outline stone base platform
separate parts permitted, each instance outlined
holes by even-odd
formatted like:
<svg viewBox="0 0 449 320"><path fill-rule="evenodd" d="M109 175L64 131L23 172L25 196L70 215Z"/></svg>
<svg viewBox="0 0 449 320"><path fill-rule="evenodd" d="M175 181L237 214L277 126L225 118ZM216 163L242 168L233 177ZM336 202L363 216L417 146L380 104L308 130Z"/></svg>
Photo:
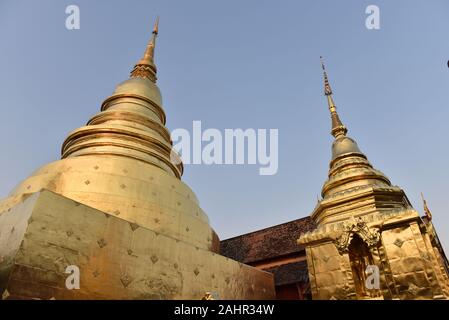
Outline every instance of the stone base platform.
<svg viewBox="0 0 449 320"><path fill-rule="evenodd" d="M7 208L8 198L3 203L3 210L0 214L0 294L3 299L201 299L207 291L216 293L220 299L275 299L273 278L270 274L184 242L158 233L146 228L84 205L46 190L35 193L23 195L21 201L11 201L15 204ZM79 268L80 289L67 289L66 279L72 276L67 270L73 270L74 266Z"/></svg>

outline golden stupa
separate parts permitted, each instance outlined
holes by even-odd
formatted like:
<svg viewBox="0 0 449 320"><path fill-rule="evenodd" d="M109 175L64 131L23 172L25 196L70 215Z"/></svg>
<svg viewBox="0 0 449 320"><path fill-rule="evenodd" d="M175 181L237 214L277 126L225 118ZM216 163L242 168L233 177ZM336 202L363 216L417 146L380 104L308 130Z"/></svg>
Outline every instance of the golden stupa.
<svg viewBox="0 0 449 320"><path fill-rule="evenodd" d="M173 150L169 132L165 126L166 118L159 89L156 85L156 69L154 55L158 25L156 21L151 39L142 58L135 66L129 79L118 85L112 95L103 102L100 112L93 116L86 125L71 132L63 143L61 159L43 166L16 187L7 198L0 202L0 294L3 298L46 299L200 299L208 292L215 292L220 299L269 299L274 297L273 275L218 255L219 240L191 189L181 181L184 165ZM66 286L67 266L77 266L80 271L80 288L69 290Z"/></svg>
<svg viewBox="0 0 449 320"><path fill-rule="evenodd" d="M387 177L381 172L373 168L354 140L347 136L347 129L342 123L337 113L326 71L322 62L324 77L324 90L331 115L332 125L331 133L335 139L332 146L332 156L328 177L322 188L322 197L310 216L317 225L317 229L304 234L299 238L298 243L305 246L310 283L313 299L444 299L449 297L449 284L447 264L443 250L431 221L430 211L426 208L426 216L422 219L418 212L413 209L404 191L399 186L393 186Z"/></svg>

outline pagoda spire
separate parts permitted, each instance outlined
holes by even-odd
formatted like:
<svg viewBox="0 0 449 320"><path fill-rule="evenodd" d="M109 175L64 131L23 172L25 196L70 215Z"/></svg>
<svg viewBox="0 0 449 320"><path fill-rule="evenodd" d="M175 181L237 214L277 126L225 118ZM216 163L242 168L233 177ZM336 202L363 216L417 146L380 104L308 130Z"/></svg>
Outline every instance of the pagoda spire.
<svg viewBox="0 0 449 320"><path fill-rule="evenodd" d="M157 70L156 66L154 62L154 53L158 31L159 17L157 17L154 26L152 33L152 36L149 42L142 58L136 64L131 72L131 78L139 77L143 78L147 78L155 83L157 78L156 76Z"/></svg>
<svg viewBox="0 0 449 320"><path fill-rule="evenodd" d="M332 125L331 134L336 138L340 136L345 136L347 132L347 128L343 124L340 119L337 112L335 104L332 97L332 90L330 85L325 67L322 56L320 56L321 64L323 70L324 82L324 93L327 98L329 109L331 115Z"/></svg>

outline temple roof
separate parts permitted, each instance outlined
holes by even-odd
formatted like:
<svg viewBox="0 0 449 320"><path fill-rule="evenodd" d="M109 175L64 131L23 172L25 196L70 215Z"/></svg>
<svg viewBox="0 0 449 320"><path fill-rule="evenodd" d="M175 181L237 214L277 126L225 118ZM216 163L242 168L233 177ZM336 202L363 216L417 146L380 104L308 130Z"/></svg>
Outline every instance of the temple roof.
<svg viewBox="0 0 449 320"><path fill-rule="evenodd" d="M315 229L316 225L309 216L299 219L263 229L221 241L220 254L241 262L246 264L250 263L279 257L303 251L305 249L296 243L296 239L302 234Z"/></svg>

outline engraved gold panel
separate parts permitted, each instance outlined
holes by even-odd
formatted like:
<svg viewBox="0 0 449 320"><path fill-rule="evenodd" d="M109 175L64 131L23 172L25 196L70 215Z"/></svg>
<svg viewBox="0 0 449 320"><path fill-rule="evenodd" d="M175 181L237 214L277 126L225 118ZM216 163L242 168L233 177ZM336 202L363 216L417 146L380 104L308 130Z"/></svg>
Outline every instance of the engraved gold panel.
<svg viewBox="0 0 449 320"><path fill-rule="evenodd" d="M179 240L155 232L149 229L86 206L48 191L44 191L27 196L23 202L0 214L0 252L6 257L0 264L0 294L7 292L7 298L72 299L201 299L206 291L216 292L221 299L274 299L274 286L272 274L264 272ZM69 276L65 271L68 265L77 265L80 270L80 290L68 290L65 285L65 280Z"/></svg>

